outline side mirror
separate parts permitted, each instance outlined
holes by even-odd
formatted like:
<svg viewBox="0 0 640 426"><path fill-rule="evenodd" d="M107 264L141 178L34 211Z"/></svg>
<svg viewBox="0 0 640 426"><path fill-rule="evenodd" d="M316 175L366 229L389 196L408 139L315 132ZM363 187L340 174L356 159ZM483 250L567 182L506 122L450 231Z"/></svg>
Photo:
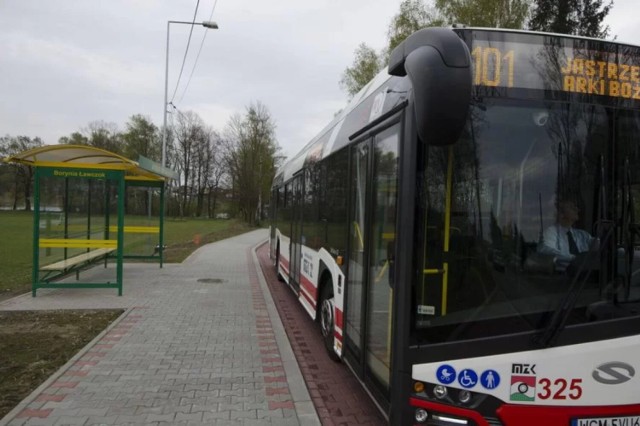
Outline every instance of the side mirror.
<svg viewBox="0 0 640 426"><path fill-rule="evenodd" d="M392 51L389 63L389 74L399 76L407 75L412 83L416 126L419 137L429 145L438 146L451 145L457 141L466 124L472 93L472 71L470 54L466 45L453 30L442 28L427 28L414 33Z"/></svg>

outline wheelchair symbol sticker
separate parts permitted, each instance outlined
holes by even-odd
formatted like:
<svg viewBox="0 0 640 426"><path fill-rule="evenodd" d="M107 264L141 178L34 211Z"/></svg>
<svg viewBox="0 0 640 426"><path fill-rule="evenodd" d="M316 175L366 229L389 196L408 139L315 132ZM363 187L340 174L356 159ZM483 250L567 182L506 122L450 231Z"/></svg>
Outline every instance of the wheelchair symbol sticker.
<svg viewBox="0 0 640 426"><path fill-rule="evenodd" d="M500 377L498 373L494 370L487 370L482 373L480 378L480 382L484 388L491 390L497 388L500 383Z"/></svg>
<svg viewBox="0 0 640 426"><path fill-rule="evenodd" d="M441 383L446 384L450 384L454 382L456 378L456 370L450 365L445 364L440 366L437 370L436 374L437 376L437 380Z"/></svg>
<svg viewBox="0 0 640 426"><path fill-rule="evenodd" d="M478 382L478 378L477 373L473 370L467 369L462 370L458 376L458 381L460 385L464 388L468 389L474 387Z"/></svg>

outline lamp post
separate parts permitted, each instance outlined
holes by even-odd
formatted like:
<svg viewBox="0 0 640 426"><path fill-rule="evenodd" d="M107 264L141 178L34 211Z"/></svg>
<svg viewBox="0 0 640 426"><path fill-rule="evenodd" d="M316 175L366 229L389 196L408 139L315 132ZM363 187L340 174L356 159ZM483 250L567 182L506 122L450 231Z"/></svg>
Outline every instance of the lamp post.
<svg viewBox="0 0 640 426"><path fill-rule="evenodd" d="M217 23L212 21L195 22L185 21L176 21L168 20L167 23L166 58L165 67L165 88L164 93L163 116L162 152L162 166L166 168L166 156L167 134L166 125L167 127L168 85L169 55L170 24L177 24L200 25L208 29L218 29Z"/></svg>

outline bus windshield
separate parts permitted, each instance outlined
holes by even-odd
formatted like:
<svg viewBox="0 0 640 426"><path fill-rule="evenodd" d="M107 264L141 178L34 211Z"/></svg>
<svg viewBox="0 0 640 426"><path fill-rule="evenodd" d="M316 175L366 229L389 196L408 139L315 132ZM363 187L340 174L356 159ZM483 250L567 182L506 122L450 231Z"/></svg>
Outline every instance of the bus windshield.
<svg viewBox="0 0 640 426"><path fill-rule="evenodd" d="M565 317L567 326L636 315L640 300L640 234L635 219L640 217L640 146L634 139L640 129L640 112L606 107L594 104L496 99L475 100L466 131L453 147L428 147L423 143L418 173L415 279L413 286L412 336L416 344L445 342L540 330L548 326L550 317L569 293L573 293L570 308Z"/></svg>

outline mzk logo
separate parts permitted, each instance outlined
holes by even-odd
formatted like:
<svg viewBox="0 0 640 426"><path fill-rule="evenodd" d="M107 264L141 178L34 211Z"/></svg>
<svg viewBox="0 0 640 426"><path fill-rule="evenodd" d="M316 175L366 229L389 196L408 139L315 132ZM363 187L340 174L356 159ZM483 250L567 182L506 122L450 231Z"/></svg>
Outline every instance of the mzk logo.
<svg viewBox="0 0 640 426"><path fill-rule="evenodd" d="M521 401L526 402L535 401L535 393L536 379L535 364L512 364L512 369L510 393L510 401Z"/></svg>

